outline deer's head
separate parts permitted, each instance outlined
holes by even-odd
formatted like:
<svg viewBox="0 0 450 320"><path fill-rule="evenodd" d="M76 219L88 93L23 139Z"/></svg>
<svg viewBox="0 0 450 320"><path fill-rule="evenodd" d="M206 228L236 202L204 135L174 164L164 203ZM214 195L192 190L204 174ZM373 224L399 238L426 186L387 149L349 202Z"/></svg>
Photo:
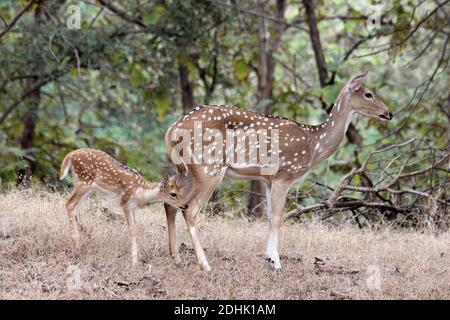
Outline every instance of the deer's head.
<svg viewBox="0 0 450 320"><path fill-rule="evenodd" d="M187 200L188 200L179 184L179 175L169 177L167 176L159 183L159 191L161 199L164 202L181 209L187 209Z"/></svg>
<svg viewBox="0 0 450 320"><path fill-rule="evenodd" d="M352 110L359 113L372 117L376 117L383 120L391 120L393 116L392 112L389 109L377 95L363 84L364 79L366 78L367 72L364 73L355 77L349 81L344 89L349 97L349 105Z"/></svg>

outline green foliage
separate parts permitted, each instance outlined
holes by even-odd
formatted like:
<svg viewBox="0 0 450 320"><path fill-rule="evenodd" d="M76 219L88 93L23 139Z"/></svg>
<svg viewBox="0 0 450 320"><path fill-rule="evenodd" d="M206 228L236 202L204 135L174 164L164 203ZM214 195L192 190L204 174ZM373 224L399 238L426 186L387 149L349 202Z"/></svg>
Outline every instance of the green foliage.
<svg viewBox="0 0 450 320"><path fill-rule="evenodd" d="M246 80L248 77L250 72L250 68L248 64L245 61L243 57L236 57L233 62L234 73L235 79L239 81Z"/></svg>
<svg viewBox="0 0 450 320"><path fill-rule="evenodd" d="M384 15L394 17L393 23L383 23L380 30L368 30L364 19L342 19L338 17L358 17L365 14L370 1L350 2L338 0L317 3L316 13L329 76L334 73L334 81L322 89L319 85L315 60L301 2L289 1L286 16L289 23L283 33L280 49L273 54L277 61L272 96L257 103L259 44L259 16L211 1L175 0L166 1L152 0L137 6L128 1L110 1L137 24L105 10L98 15L100 6L79 2L82 16L81 30L69 30L65 24L66 10L71 1L46 1L48 14L39 23L34 15L36 6L22 17L14 28L0 39L0 118L10 106L16 105L0 125L0 183L17 180L16 173L30 162L36 162L35 179L47 183L56 183L60 163L67 152L80 147L101 148L156 181L163 173L174 169L167 162L164 138L166 129L183 114L178 66L182 63L187 66L196 102L225 103L262 111L270 104L273 113L306 123L316 124L324 119L323 102L330 107L350 77L368 70L367 86L375 91L396 113L395 119L387 124L361 117L355 123L367 147L359 148L346 142L329 161L318 166L305 183L305 191L316 188L311 181L335 186L343 174L353 167L356 153L361 161L375 148L414 137L427 140L431 146L442 149L449 144L449 120L441 110L447 100L450 76L447 65L441 66L434 76L422 98L418 99L432 75L443 50L448 51L445 35L448 30L448 22L442 13L423 23L413 36L409 36L423 17L421 6L436 7L433 1L419 5L413 1L391 1ZM43 79L47 81L40 89L32 149L23 148L21 142L24 131L24 115L34 108L32 97L21 98L32 85ZM247 198L240 196L248 183L225 184L222 200L231 208L241 207ZM11 21L27 1L2 1L0 5L0 15L7 21ZM274 17L275 3L268 1L265 14ZM268 38L273 31L273 21L266 19ZM256 3L239 2L244 9ZM311 195L304 203L313 203L317 200ZM418 161L417 170L427 164ZM393 46L390 50L383 50L386 44ZM382 168L369 167L375 171L382 172ZM349 52L361 40L361 45Z"/></svg>

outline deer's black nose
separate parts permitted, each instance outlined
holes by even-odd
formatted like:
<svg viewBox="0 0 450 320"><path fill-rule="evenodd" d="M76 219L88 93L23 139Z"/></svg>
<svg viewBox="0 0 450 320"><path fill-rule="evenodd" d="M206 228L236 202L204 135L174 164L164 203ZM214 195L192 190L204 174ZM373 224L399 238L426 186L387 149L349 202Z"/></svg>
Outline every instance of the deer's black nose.
<svg viewBox="0 0 450 320"><path fill-rule="evenodd" d="M382 119L390 120L394 117L393 116L392 112L388 111L384 113L379 116Z"/></svg>

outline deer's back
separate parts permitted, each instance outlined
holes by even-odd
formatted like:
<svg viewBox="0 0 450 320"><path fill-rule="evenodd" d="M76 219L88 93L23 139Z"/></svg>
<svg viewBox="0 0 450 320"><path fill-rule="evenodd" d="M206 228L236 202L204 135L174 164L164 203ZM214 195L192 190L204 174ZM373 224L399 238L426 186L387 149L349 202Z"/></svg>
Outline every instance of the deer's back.
<svg viewBox="0 0 450 320"><path fill-rule="evenodd" d="M112 195L119 195L127 193L134 193L135 189L145 185L145 181L136 170L130 168L124 165L106 153L100 150L83 148L73 151L71 155L72 172L78 184L79 183L97 188L101 192Z"/></svg>
<svg viewBox="0 0 450 320"><path fill-rule="evenodd" d="M223 146L227 145L226 138L228 129L235 130L234 135L239 130L245 132L248 138L252 136L257 139L256 144L258 149L262 138L258 134L261 130L265 130L269 138L267 140L267 150L274 150L271 138L274 134L273 130L277 130L278 135L278 143L277 147L279 155L280 170L296 175L303 172L310 161L311 154L310 145L310 133L314 130L314 126L304 125L285 118L247 110L236 106L212 105L208 105L195 108L175 123L169 129L166 134L166 145L170 155L172 148L180 141L173 141L173 135L177 129L187 130L192 138L196 132L201 132L203 138L210 129L220 130ZM210 168L205 169L205 173L217 172L217 166L210 166L203 160L201 166ZM244 141L246 153L250 148L250 139ZM235 156L240 151L236 139L235 142ZM176 165L182 173L184 169L182 165ZM210 143L203 140L203 149ZM192 139L191 150L195 147ZM258 153L258 165L260 161L260 157ZM235 169L238 170L239 164L237 164ZM187 166L193 166L192 162Z"/></svg>

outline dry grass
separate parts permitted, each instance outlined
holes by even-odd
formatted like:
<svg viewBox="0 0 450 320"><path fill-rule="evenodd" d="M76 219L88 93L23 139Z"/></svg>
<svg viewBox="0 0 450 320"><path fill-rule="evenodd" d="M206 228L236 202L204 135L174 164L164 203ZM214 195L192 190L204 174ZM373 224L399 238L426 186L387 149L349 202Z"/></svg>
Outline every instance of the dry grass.
<svg viewBox="0 0 450 320"><path fill-rule="evenodd" d="M220 299L450 299L450 233L435 235L429 233L386 230L381 231L359 230L351 226L332 228L319 223L301 224L285 223L282 229L281 250L284 271L278 274L270 270L263 258L267 223L202 217L200 232L213 272L208 275L199 270L182 217L177 218L178 242L181 247L182 264L176 266L168 255L165 218L161 204L136 213L141 232L139 240L143 253L143 263L135 269L130 268L129 242L125 223L117 207L94 199L81 206L81 219L90 239L80 253L74 250L61 195L37 191L20 191L14 190L0 195L0 299ZM76 274L73 269L80 271L81 285L77 288L69 288ZM380 272L380 287L376 288L376 276ZM102 206L108 207L113 213L100 210Z"/></svg>

